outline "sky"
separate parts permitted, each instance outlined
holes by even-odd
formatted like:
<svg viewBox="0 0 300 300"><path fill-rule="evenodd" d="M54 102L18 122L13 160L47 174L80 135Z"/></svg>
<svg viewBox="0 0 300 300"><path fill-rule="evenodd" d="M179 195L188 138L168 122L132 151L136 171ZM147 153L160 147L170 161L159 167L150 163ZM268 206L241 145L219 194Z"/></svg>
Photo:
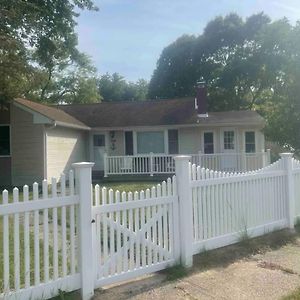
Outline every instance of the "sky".
<svg viewBox="0 0 300 300"><path fill-rule="evenodd" d="M263 11L274 20L285 16L294 24L300 17L300 0L181 0L95 0L95 4L99 7L99 12L82 11L78 20L77 30L79 42L79 49L89 55L99 74L112 73L116 72L122 75L129 81L135 81L141 78L150 80L152 74L162 50L183 34L201 34L206 24L216 16L228 14L234 12L245 18L255 13Z"/></svg>

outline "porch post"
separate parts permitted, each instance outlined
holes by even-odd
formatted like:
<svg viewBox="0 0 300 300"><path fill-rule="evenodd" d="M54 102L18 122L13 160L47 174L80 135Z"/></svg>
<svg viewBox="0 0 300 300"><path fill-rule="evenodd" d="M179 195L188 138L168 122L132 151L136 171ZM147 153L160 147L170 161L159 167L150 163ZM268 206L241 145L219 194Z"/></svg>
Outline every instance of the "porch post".
<svg viewBox="0 0 300 300"><path fill-rule="evenodd" d="M104 177L108 177L107 172L108 174L108 167L107 154L105 151L103 156L104 162Z"/></svg>
<svg viewBox="0 0 300 300"><path fill-rule="evenodd" d="M183 155L174 157L175 163L175 169L178 195L179 199L179 222L180 244L180 254L181 262L184 267L192 267L193 263L193 218L191 190L190 184L191 176L189 162L192 157Z"/></svg>
<svg viewBox="0 0 300 300"><path fill-rule="evenodd" d="M202 167L201 156L202 158L202 151L200 151L202 150L198 151L198 157L199 163L198 161L198 166Z"/></svg>
<svg viewBox="0 0 300 300"><path fill-rule="evenodd" d="M261 154L261 167L265 167L267 164L267 159L266 154L267 154L264 149L262 149Z"/></svg>
<svg viewBox="0 0 300 300"><path fill-rule="evenodd" d="M294 181L294 177L292 171L292 162L293 154L291 153L281 153L280 156L284 163L284 167L287 173L287 178L286 182L287 188L287 200L288 206L287 204L288 212L288 225L290 229L293 229L295 224L295 202Z"/></svg>
<svg viewBox="0 0 300 300"><path fill-rule="evenodd" d="M245 172L249 170L247 170L246 159L246 153L247 152L243 151L241 153L241 164L242 162L241 170L239 171Z"/></svg>
<svg viewBox="0 0 300 300"><path fill-rule="evenodd" d="M94 255L93 248L92 223L92 193L91 189L92 181L92 168L95 163L85 162L71 164L75 171L75 175L76 193L79 197L80 202L79 207L79 263L81 279L81 296L83 300L91 299L94 294L94 266L96 262L93 259Z"/></svg>
<svg viewBox="0 0 300 300"><path fill-rule="evenodd" d="M269 149L266 150L267 156L267 165L270 165L271 163L271 150Z"/></svg>
<svg viewBox="0 0 300 300"><path fill-rule="evenodd" d="M150 176L153 176L153 152L150 152L150 158L149 162L150 166Z"/></svg>

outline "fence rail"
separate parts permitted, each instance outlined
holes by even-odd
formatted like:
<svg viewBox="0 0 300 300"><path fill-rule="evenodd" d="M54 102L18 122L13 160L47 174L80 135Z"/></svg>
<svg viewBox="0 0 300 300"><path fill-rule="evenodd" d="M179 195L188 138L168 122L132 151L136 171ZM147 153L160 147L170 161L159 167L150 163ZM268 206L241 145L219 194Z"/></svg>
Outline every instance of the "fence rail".
<svg viewBox="0 0 300 300"><path fill-rule="evenodd" d="M157 154L149 153L151 154L126 156L110 156L104 155L104 176L115 175L129 174L133 175L144 174L152 176L156 174L175 174L175 166L174 159L175 155ZM255 170L264 167L270 163L270 150L254 153L226 153L204 154L200 152L196 154L191 154L191 162L208 169L222 171L238 172Z"/></svg>

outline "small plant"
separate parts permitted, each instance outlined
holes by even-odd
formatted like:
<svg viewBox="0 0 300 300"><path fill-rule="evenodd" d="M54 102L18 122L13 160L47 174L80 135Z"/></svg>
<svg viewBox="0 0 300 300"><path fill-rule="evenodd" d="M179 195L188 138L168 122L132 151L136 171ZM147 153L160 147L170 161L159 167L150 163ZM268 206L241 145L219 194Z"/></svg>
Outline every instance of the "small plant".
<svg viewBox="0 0 300 300"><path fill-rule="evenodd" d="M288 295L281 298L283 300L300 300L300 288L299 288L292 293Z"/></svg>
<svg viewBox="0 0 300 300"><path fill-rule="evenodd" d="M188 273L185 267L180 264L179 264L165 270L164 272L167 276L166 280L169 281L174 281L183 277L187 276Z"/></svg>
<svg viewBox="0 0 300 300"><path fill-rule="evenodd" d="M300 232L300 217L297 217L295 225L295 230L298 232Z"/></svg>

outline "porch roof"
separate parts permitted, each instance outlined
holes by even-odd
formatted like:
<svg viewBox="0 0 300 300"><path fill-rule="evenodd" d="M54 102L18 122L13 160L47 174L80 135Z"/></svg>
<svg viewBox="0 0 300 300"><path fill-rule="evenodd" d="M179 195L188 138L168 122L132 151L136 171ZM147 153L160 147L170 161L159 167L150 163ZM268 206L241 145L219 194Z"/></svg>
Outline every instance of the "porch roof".
<svg viewBox="0 0 300 300"><path fill-rule="evenodd" d="M60 105L59 108L88 126L92 128L111 128L143 126L178 125L197 125L209 126L222 124L231 125L239 124L263 126L265 122L263 118L255 111L246 110L242 111L210 112L207 117L199 118L194 106L194 98L182 98L184 99L158 100L135 102L105 102L94 104L82 104Z"/></svg>

